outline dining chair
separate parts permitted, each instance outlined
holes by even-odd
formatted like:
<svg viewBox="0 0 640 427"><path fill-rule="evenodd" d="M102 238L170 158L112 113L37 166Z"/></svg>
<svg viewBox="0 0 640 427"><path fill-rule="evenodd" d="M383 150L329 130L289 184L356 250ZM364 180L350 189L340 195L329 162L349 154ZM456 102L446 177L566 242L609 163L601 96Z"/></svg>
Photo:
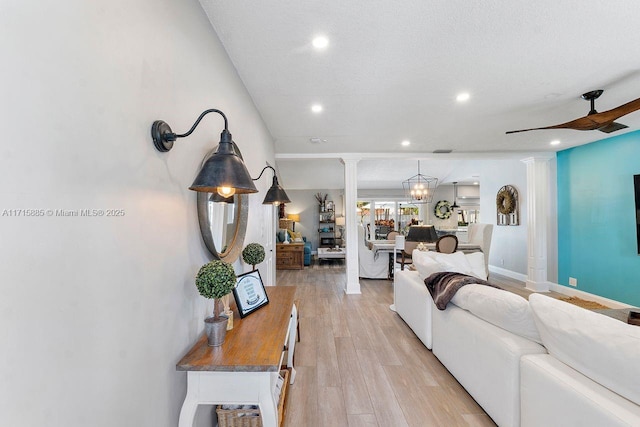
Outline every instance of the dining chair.
<svg viewBox="0 0 640 427"><path fill-rule="evenodd" d="M381 225L381 226L376 227L376 231L375 238L378 239L387 239L388 234L391 230L392 229L388 226Z"/></svg>
<svg viewBox="0 0 640 427"><path fill-rule="evenodd" d="M401 270L404 270L405 265L408 265L412 263L412 254L413 250L417 248L417 247L420 242L410 241L405 240L404 247L401 253L397 256L396 262L401 264Z"/></svg>
<svg viewBox="0 0 640 427"><path fill-rule="evenodd" d="M387 235L387 240L395 241L396 237L400 234L396 231L390 231Z"/></svg>
<svg viewBox="0 0 640 427"><path fill-rule="evenodd" d="M458 238L454 235L445 235L441 237L436 241L436 251L442 253L450 254L456 252L458 245Z"/></svg>

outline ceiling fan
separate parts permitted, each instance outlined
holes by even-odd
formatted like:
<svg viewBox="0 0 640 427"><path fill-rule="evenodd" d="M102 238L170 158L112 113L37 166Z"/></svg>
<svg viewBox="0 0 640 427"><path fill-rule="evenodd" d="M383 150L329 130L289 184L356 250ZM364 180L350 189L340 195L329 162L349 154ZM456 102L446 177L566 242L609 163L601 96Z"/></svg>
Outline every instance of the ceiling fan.
<svg viewBox="0 0 640 427"><path fill-rule="evenodd" d="M553 129L593 130L598 130L602 132L609 133L617 131L629 127L623 124L615 122L616 119L640 109L640 98L629 102L613 109L603 112L598 113L595 109L595 100L605 91L601 90L594 90L581 95L584 100L590 101L591 105L591 110L586 116L561 124L544 127L511 131L507 131L506 134L522 132L534 130Z"/></svg>

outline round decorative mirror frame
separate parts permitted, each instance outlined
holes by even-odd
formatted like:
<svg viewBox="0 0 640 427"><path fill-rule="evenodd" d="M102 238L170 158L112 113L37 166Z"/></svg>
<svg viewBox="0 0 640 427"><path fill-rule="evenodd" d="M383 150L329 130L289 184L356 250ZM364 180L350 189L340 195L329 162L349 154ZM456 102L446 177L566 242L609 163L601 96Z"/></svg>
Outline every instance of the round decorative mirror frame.
<svg viewBox="0 0 640 427"><path fill-rule="evenodd" d="M198 218L201 234L206 247L214 258L227 262L232 263L236 261L240 254L244 243L248 219L248 194L237 194L233 196L234 203L238 204L234 214L234 220L235 228L232 236L224 251L219 251L214 242L214 233L212 229L212 219L209 214L209 199L213 193L197 192L197 206ZM204 157L203 163L216 151L217 146ZM237 146L233 143L234 148L237 154L242 158L242 156ZM215 230L219 233L223 230Z"/></svg>

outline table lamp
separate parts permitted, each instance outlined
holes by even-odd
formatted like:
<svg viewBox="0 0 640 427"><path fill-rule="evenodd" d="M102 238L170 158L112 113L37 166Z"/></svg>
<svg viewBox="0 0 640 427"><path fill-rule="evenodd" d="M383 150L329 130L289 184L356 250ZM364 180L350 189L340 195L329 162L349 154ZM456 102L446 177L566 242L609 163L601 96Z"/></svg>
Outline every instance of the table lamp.
<svg viewBox="0 0 640 427"><path fill-rule="evenodd" d="M300 215L298 214L288 214L287 217L289 221L290 219L293 223L293 226L292 231L296 232L295 231L295 224L296 222L300 222Z"/></svg>
<svg viewBox="0 0 640 427"><path fill-rule="evenodd" d="M410 227L408 233L406 237L406 241L423 242L430 243L437 242L438 238L437 234L433 225L414 225Z"/></svg>

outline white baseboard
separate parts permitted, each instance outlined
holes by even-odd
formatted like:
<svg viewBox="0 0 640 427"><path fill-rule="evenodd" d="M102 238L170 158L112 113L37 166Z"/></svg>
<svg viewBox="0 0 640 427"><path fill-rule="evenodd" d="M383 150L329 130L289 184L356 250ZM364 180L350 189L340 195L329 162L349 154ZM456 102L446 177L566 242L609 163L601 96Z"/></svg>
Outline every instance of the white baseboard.
<svg viewBox="0 0 640 427"><path fill-rule="evenodd" d="M597 302L601 304L615 309L622 308L633 308L634 306L586 292L576 289L551 282L547 282L549 286L549 290L555 292L568 296L573 296L588 300ZM523 282L527 282L527 275L502 268L496 266L490 265L489 270L490 272L511 278Z"/></svg>
<svg viewBox="0 0 640 427"><path fill-rule="evenodd" d="M559 293L569 296L573 296L581 298L587 300L594 301L606 306L616 309L621 308L630 308L635 307L615 300L608 299L608 298L592 294L565 286L555 283L550 282L550 290Z"/></svg>
<svg viewBox="0 0 640 427"><path fill-rule="evenodd" d="M522 282L526 282L527 278L527 275L491 265L489 265L489 272L491 272L517 280Z"/></svg>

